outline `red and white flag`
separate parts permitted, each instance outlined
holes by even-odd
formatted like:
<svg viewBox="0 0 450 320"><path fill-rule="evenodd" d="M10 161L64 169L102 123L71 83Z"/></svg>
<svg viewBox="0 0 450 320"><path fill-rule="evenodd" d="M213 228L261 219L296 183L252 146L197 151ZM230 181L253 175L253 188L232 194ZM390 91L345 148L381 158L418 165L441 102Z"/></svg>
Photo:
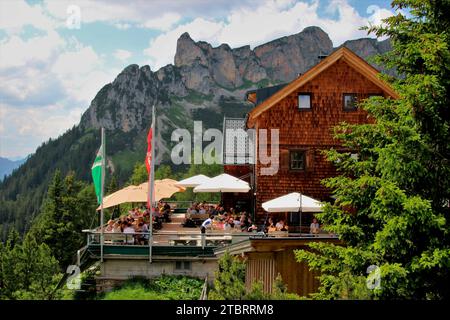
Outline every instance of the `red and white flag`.
<svg viewBox="0 0 450 320"><path fill-rule="evenodd" d="M148 132L147 141L148 145L147 147L146 162L146 166L148 174L150 175L151 170L152 152L152 143L153 129L153 125Z"/></svg>

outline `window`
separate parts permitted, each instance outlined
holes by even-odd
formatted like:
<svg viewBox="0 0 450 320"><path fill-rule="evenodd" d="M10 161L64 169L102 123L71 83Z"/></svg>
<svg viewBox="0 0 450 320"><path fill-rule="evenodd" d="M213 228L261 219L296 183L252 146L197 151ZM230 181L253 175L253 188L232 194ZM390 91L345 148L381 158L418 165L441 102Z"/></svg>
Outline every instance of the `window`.
<svg viewBox="0 0 450 320"><path fill-rule="evenodd" d="M356 94L344 94L343 97L343 107L345 111L353 111L357 109L356 102L357 102L357 98Z"/></svg>
<svg viewBox="0 0 450 320"><path fill-rule="evenodd" d="M175 264L175 270L179 270L177 271L184 270L191 270L191 261L176 261Z"/></svg>
<svg viewBox="0 0 450 320"><path fill-rule="evenodd" d="M291 151L290 154L290 169L293 170L304 170L306 161L305 160L305 151Z"/></svg>
<svg viewBox="0 0 450 320"><path fill-rule="evenodd" d="M306 110L311 109L311 94L309 93L300 93L298 96L298 108L301 110Z"/></svg>

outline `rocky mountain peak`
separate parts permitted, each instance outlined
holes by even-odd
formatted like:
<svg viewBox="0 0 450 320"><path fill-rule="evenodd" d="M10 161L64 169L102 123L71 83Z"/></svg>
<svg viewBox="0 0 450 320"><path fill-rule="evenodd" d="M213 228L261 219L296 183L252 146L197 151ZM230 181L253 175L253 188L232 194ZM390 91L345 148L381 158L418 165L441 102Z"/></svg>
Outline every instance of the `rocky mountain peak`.
<svg viewBox="0 0 450 320"><path fill-rule="evenodd" d="M226 43L215 47L204 41L194 41L187 32L182 34L177 41L176 52L173 65L169 64L154 72L147 66L129 65L120 73L112 83L106 85L100 90L83 116L80 126L85 128L102 126L110 130L119 130L126 133L143 130L151 120L151 106L155 103L160 110L158 120L164 122L162 131L165 135L172 129L185 124L196 115L220 113L220 120L226 112L225 105L235 109L236 105L245 104L245 92L251 89L291 81L317 63L319 55L329 54L335 49L329 36L319 27L311 26L296 34L279 38L251 49L249 45L233 48ZM387 51L390 47L388 42L379 42L373 39L350 40L344 44L364 58L371 55ZM244 115L239 111L239 116Z"/></svg>
<svg viewBox="0 0 450 320"><path fill-rule="evenodd" d="M139 66L136 64L131 64L123 69L119 76L122 74L137 74L135 73L139 72Z"/></svg>
<svg viewBox="0 0 450 320"><path fill-rule="evenodd" d="M181 35L177 41L176 53L174 58L175 66L181 67L182 66L195 64L193 63L197 61L203 64L207 64L206 56L202 49L197 45L187 32L186 32Z"/></svg>

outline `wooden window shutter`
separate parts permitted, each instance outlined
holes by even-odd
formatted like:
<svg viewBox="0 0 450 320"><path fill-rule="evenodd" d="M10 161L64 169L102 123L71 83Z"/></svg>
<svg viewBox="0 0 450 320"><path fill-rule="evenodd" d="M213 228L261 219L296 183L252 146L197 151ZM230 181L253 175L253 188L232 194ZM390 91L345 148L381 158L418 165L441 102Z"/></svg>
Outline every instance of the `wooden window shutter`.
<svg viewBox="0 0 450 320"><path fill-rule="evenodd" d="M315 155L315 151L314 149L310 149L306 151L306 171L314 171L314 165Z"/></svg>
<svg viewBox="0 0 450 320"><path fill-rule="evenodd" d="M285 149L280 149L280 169L284 170L288 170L289 168L289 160L290 162L289 155L289 150Z"/></svg>

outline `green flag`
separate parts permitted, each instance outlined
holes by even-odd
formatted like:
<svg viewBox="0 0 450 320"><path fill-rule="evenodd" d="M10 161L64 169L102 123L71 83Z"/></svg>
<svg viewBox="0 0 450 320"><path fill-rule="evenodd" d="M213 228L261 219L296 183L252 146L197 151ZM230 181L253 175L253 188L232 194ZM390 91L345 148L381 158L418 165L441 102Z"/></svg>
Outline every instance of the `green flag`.
<svg viewBox="0 0 450 320"><path fill-rule="evenodd" d="M94 162L91 171L98 202L100 204L102 201L102 177L103 169L102 171L103 161L103 144L98 151Z"/></svg>

